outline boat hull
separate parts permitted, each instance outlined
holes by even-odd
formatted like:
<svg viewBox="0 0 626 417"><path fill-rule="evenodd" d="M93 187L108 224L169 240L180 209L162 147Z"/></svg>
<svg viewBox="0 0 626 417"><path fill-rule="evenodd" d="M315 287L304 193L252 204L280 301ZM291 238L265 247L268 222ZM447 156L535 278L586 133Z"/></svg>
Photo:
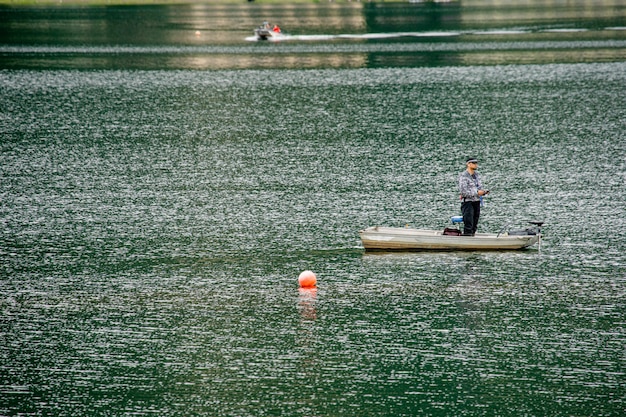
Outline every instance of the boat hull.
<svg viewBox="0 0 626 417"><path fill-rule="evenodd" d="M255 29L255 33L256 37L260 40L266 40L270 37L272 36L272 32L268 29L264 29L258 28L260 29Z"/></svg>
<svg viewBox="0 0 626 417"><path fill-rule="evenodd" d="M478 233L474 236L462 236L444 235L442 231L408 228L376 227L365 228L359 232L365 250L408 251L435 250L441 251L448 250L466 250L470 251L493 250L517 250L529 247L538 242L540 235L501 235L485 233Z"/></svg>
<svg viewBox="0 0 626 417"><path fill-rule="evenodd" d="M277 39L281 38L283 36L282 32L274 32L273 30L264 28L257 28L254 32L258 40L262 40Z"/></svg>

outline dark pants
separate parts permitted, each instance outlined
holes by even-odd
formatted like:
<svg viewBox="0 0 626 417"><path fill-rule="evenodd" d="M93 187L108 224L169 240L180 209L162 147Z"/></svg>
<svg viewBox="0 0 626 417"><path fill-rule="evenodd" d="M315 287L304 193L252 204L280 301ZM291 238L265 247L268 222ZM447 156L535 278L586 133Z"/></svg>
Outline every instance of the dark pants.
<svg viewBox="0 0 626 417"><path fill-rule="evenodd" d="M476 232L479 219L480 215L480 201L470 201L461 203L461 211L463 216L464 228L463 235L474 235Z"/></svg>

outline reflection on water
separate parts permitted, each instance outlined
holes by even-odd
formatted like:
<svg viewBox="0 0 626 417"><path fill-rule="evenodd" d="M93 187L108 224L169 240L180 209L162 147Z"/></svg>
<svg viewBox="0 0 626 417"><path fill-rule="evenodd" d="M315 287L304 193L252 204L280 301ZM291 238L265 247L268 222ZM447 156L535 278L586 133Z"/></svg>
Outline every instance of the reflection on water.
<svg viewBox="0 0 626 417"><path fill-rule="evenodd" d="M431 42L409 43L405 41L396 43L354 43L328 44L308 41L300 43L291 41L295 37L287 36L277 48L270 51L265 47L237 46L189 46L185 47L165 46L0 46L0 51L6 55L2 64L7 68L37 68L41 67L62 69L69 68L85 69L114 68L145 69L163 68L178 69L278 69L413 67L436 67L440 66L604 62L621 61L626 58L626 40L530 41L514 41L502 42L502 33L495 33L495 41L439 43ZM370 39L410 38L415 34L394 34L390 35L366 35ZM430 34L431 37L456 36L448 34L440 35ZM349 37L340 36L343 40Z"/></svg>
<svg viewBox="0 0 626 417"><path fill-rule="evenodd" d="M538 1L515 6L493 3L370 3L279 5L255 4L66 8L0 8L0 51L3 55L0 68L117 69L243 69L420 67L428 66L606 62L625 60L626 8L609 2L578 2L546 5ZM278 42L254 42L253 30L263 19L278 23L288 33Z"/></svg>
<svg viewBox="0 0 626 417"><path fill-rule="evenodd" d="M316 298L317 300L317 288L300 288L299 291L299 303L298 303L301 316L305 320L315 320L317 317Z"/></svg>

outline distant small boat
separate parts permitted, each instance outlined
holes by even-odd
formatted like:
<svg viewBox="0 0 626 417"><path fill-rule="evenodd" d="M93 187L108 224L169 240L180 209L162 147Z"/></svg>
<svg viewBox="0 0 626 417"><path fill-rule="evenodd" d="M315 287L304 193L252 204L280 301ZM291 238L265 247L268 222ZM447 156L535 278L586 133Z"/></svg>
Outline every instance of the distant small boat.
<svg viewBox="0 0 626 417"><path fill-rule="evenodd" d="M450 229L440 230L374 226L361 230L359 234L365 250L409 251L430 250L467 250L471 251L492 250L517 250L526 248L540 242L541 236L540 228L543 222L530 222L535 226L527 229L515 231L502 231L498 234L492 233L478 233L473 236L464 236L456 234L449 234Z"/></svg>
<svg viewBox="0 0 626 417"><path fill-rule="evenodd" d="M282 30L276 25L272 27L268 22L263 22L263 24L254 30L255 35L258 40L267 40L271 38L279 38L283 36Z"/></svg>

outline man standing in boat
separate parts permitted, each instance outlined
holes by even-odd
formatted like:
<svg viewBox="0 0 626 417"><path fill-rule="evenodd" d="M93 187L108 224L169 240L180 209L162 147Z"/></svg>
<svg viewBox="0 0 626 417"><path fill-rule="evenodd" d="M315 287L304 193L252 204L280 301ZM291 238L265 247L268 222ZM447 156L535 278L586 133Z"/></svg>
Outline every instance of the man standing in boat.
<svg viewBox="0 0 626 417"><path fill-rule="evenodd" d="M459 189L461 196L461 210L463 217L464 227L463 236L474 236L476 232L479 219L482 199L489 191L483 189L479 174L476 172L478 167L478 160L475 158L468 158L466 162L466 170L461 173L459 179Z"/></svg>

